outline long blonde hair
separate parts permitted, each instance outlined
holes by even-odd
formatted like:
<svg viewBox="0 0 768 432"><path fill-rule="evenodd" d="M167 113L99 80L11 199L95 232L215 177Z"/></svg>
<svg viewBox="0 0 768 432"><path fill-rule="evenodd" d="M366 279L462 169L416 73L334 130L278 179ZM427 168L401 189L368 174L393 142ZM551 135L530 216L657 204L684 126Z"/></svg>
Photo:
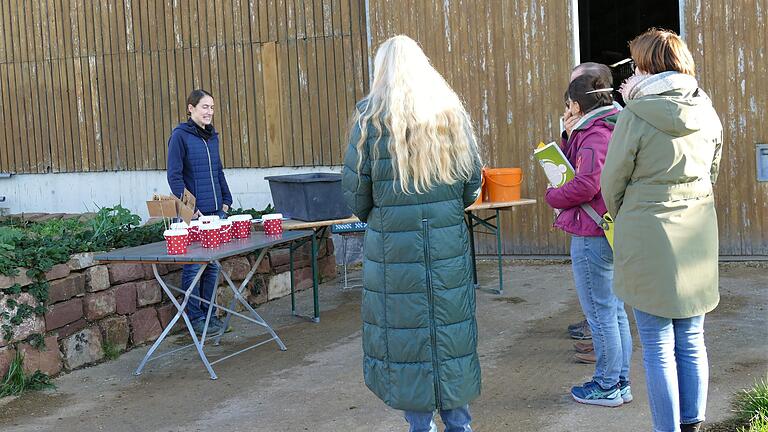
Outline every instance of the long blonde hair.
<svg viewBox="0 0 768 432"><path fill-rule="evenodd" d="M359 154L358 173L362 160L369 122L378 133L377 145L384 125L390 134L388 145L395 177L404 193L422 193L428 191L436 184L452 184L460 180L467 180L471 176L475 162L479 158L476 138L468 115L460 99L436 70L416 42L407 36L399 35L388 39L379 46L374 61L374 75L370 91L361 112L356 110L352 120L358 124L361 133L356 146ZM373 150L375 157L378 146L374 145Z"/></svg>

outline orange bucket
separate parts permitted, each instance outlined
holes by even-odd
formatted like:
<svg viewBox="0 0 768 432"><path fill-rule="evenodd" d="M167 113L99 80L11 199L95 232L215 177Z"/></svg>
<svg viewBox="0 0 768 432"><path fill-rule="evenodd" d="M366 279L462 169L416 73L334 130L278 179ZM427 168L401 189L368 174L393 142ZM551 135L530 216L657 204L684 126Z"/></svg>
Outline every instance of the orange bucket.
<svg viewBox="0 0 768 432"><path fill-rule="evenodd" d="M485 187L487 191L488 202L505 202L521 200L521 186L523 179L521 168L499 168L493 169L489 168L484 170Z"/></svg>

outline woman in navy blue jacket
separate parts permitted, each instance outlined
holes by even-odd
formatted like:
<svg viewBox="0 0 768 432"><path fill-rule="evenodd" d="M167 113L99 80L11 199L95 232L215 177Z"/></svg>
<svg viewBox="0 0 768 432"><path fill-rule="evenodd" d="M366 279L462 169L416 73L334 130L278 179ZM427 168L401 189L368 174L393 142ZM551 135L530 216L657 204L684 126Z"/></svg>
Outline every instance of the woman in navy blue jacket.
<svg viewBox="0 0 768 432"><path fill-rule="evenodd" d="M223 218L231 205L232 199L225 177L219 153L219 143L218 134L211 123L214 111L214 100L211 94L204 90L199 89L191 92L187 99L188 120L174 128L168 143L167 179L172 192L176 197L181 197L185 188L191 192L196 198L197 215L218 215ZM216 285L219 268L211 263L204 272L193 294L206 299L211 299ZM187 314L196 332L202 333L208 306L191 297L186 307ZM182 273L182 284L185 289L191 284L200 267L199 265L184 265ZM217 333L223 324L213 315L209 324L209 332Z"/></svg>

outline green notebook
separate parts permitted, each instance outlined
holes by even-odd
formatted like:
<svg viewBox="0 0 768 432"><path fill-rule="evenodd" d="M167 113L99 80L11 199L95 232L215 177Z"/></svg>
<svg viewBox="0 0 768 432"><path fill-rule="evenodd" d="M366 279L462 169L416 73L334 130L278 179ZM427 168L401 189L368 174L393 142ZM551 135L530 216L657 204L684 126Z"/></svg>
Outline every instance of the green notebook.
<svg viewBox="0 0 768 432"><path fill-rule="evenodd" d="M542 141L534 151L534 156L539 162L543 168L550 184L555 188L559 188L575 177L575 171L566 157L560 148L555 142L551 142L545 145ZM588 214L603 231L612 249L613 249L613 221L609 214L607 213L601 217L590 204L581 204L581 208Z"/></svg>
<svg viewBox="0 0 768 432"><path fill-rule="evenodd" d="M534 156L542 166L551 185L556 188L560 187L575 177L575 171L566 157L558 145L554 141L547 144L540 143L534 151Z"/></svg>

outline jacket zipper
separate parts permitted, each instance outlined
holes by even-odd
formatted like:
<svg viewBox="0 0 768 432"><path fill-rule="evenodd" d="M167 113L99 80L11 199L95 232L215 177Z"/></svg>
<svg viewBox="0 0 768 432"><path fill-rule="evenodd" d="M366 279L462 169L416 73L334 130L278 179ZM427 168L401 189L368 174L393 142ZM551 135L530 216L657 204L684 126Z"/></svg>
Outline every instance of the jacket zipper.
<svg viewBox="0 0 768 432"><path fill-rule="evenodd" d="M212 191L214 196L214 200L215 206L216 211L220 210L216 194L216 189L214 180L213 175L212 163L209 149L206 140L201 138L204 143L206 150L208 158L209 166L209 172L212 184Z"/></svg>
<svg viewBox="0 0 768 432"><path fill-rule="evenodd" d="M432 358L434 373L434 381L436 404L436 409L441 410L441 398L439 372L439 364L437 359L436 332L434 316L434 298L431 271L431 256L429 250L429 236L428 219L422 219L424 238L424 254L426 270L427 290L429 301L430 327Z"/></svg>

